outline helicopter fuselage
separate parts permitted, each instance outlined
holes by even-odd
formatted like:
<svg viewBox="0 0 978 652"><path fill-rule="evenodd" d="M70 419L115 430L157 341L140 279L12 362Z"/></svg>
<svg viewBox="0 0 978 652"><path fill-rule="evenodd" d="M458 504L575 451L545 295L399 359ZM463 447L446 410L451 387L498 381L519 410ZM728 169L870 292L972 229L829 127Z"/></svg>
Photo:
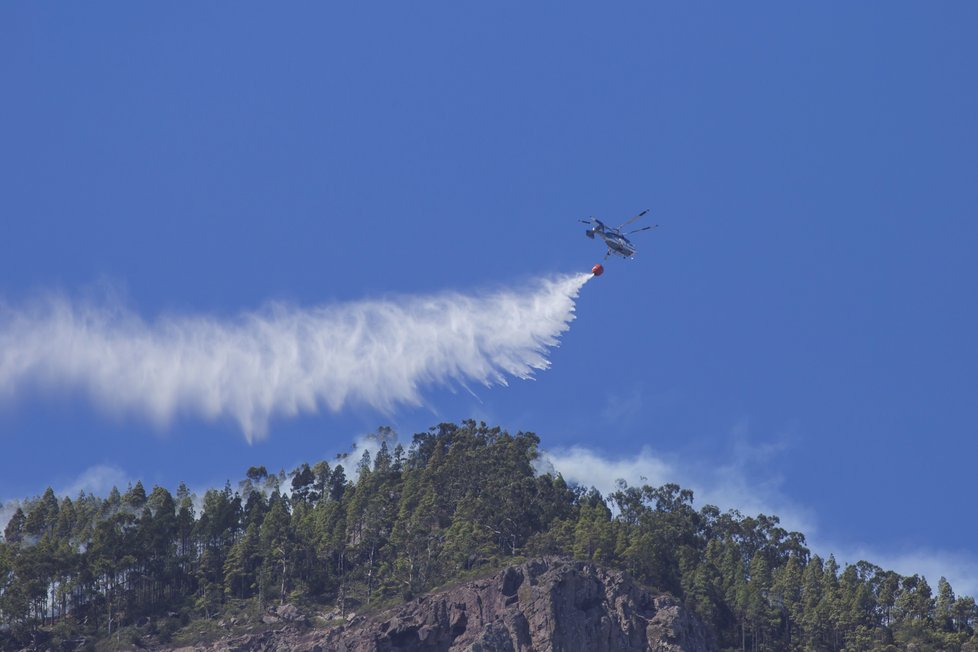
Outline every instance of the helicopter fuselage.
<svg viewBox="0 0 978 652"><path fill-rule="evenodd" d="M647 214L649 210L647 209L617 227L609 227L600 220L594 217L586 220L580 218L580 222L591 225L585 232L588 238L594 239L595 235L599 236L608 248L605 259L613 254L628 259L634 256L637 250L621 229ZM657 225L652 225L632 230L627 233L631 234L652 229Z"/></svg>
<svg viewBox="0 0 978 652"><path fill-rule="evenodd" d="M630 241L617 229L609 228L599 220L594 219L596 226L585 233L592 238L596 235L602 239L608 248L608 254L614 254L626 258L630 258L635 254L636 250Z"/></svg>

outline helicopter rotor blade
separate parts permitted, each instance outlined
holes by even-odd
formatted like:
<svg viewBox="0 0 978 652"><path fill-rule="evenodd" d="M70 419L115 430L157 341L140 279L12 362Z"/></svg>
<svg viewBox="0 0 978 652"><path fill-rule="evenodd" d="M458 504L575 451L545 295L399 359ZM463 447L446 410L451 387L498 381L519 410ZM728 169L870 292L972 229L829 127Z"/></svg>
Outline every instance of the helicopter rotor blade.
<svg viewBox="0 0 978 652"><path fill-rule="evenodd" d="M631 218L617 227L619 229L637 220L648 213L650 209L646 209L637 215Z"/></svg>
<svg viewBox="0 0 978 652"><path fill-rule="evenodd" d="M652 225L650 226L643 227L629 232L626 235L649 230L657 228L660 225Z"/></svg>

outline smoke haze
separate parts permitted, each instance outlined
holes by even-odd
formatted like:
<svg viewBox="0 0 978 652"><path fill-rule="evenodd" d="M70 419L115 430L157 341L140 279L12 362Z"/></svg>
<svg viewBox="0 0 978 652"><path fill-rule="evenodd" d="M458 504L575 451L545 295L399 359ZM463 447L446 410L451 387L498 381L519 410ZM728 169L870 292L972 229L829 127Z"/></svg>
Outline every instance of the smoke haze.
<svg viewBox="0 0 978 652"><path fill-rule="evenodd" d="M195 315L169 315L150 323L116 302L77 301L61 296L44 298L24 307L0 306L0 397L14 397L29 387L50 391L81 390L97 404L113 412L136 412L165 427L176 415L188 414L210 420L230 418L239 424L248 441L267 435L269 419L361 404L387 413L400 404L421 405L423 388L441 384L505 384L508 377L525 378L549 366L547 354L574 318L575 299L591 274L576 274L543 279L522 288L471 295L455 293L361 301L307 308L276 304L229 319Z"/></svg>

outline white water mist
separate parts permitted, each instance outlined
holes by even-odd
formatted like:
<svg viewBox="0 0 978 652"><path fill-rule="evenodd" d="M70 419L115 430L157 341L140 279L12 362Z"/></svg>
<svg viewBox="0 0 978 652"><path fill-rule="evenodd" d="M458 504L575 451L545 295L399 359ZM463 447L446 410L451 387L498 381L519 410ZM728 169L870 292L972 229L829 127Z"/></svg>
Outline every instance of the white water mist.
<svg viewBox="0 0 978 652"><path fill-rule="evenodd" d="M0 306L0 396L13 397L27 389L82 391L99 405L112 411L139 413L164 426L180 413L208 419L233 418L249 441L267 434L269 419L359 404L387 412L400 404L421 405L423 388L441 384L505 384L507 377L526 378L550 365L546 356L574 317L575 299L591 275L577 274L544 279L521 288L471 295L449 292L432 295L361 301L307 308L276 304L229 319L198 315L169 315L149 323L127 308L108 302L75 301L63 296L48 297L22 307Z"/></svg>

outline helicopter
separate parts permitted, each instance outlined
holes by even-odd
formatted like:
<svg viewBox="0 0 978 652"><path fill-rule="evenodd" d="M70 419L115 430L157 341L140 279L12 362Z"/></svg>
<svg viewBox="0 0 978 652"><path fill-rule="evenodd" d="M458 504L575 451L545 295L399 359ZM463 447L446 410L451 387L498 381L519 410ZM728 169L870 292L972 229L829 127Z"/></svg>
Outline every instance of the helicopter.
<svg viewBox="0 0 978 652"><path fill-rule="evenodd" d="M649 208L616 227L609 227L598 219L593 217L587 220L578 220L593 227L586 230L586 235L592 239L597 234L609 248L605 256L605 260L613 254L626 258L632 258L636 252L635 248L626 236L631 234L656 228L658 225L647 226L624 233L620 230L648 213Z"/></svg>

